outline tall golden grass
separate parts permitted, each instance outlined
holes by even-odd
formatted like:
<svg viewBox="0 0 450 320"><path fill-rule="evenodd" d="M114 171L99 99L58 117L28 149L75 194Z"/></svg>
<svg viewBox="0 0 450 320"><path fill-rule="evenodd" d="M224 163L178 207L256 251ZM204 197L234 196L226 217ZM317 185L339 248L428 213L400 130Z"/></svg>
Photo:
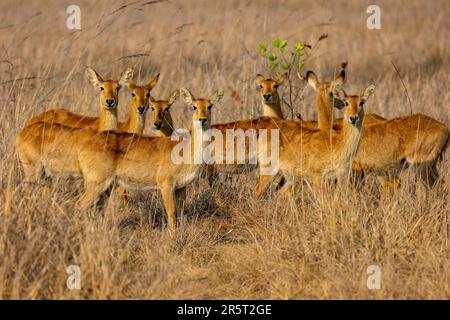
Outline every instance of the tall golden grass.
<svg viewBox="0 0 450 320"><path fill-rule="evenodd" d="M226 99L213 112L213 123L256 117L261 112L253 81L257 72L269 74L257 52L258 44L277 36L313 44L322 33L330 37L320 42L308 59L305 69L313 69L322 80L331 77L343 59L349 62L346 88L353 91L371 82L377 85L376 93L370 104L370 110L388 118L422 112L449 125L449 9L447 1L377 1L381 8L382 30L367 30L366 25L368 1L160 1L76 1L81 8L81 32L66 29L66 3L59 1L7 1L0 1L0 297L4 299L192 298L271 299L349 298L370 299L450 298L449 222L448 183L427 194L410 174L405 174L401 191L385 203L378 203L379 190L375 180L369 178L361 193L346 187L332 192L289 199L272 194L260 202L254 199L255 175L239 176L223 182L224 187L212 189L203 180L188 187L187 222L174 240L163 230L162 207L158 192L135 193L128 207L124 207L113 193L101 211L78 212L73 205L83 191L81 181L55 179L50 187L22 184L22 173L15 151L14 138L29 117L48 109L63 106L72 111L93 115L97 113L97 95L83 76L84 65L92 65L105 77L116 78L125 67L133 67L139 83L161 71L161 79L152 94L165 98L173 89L186 86L203 95L221 86L227 91ZM306 119L316 119L313 91L299 80L295 80L296 90L304 90L305 100L296 102L296 110ZM378 265L382 271L381 290L369 290L366 285L368 265ZM81 269L81 290L68 290L66 267L77 264ZM172 107L176 127L188 127L191 114L181 102ZM120 103L120 118L125 120L129 95L124 89ZM442 177L450 182L448 154L439 167ZM411 99L411 106L392 62L398 67Z"/></svg>

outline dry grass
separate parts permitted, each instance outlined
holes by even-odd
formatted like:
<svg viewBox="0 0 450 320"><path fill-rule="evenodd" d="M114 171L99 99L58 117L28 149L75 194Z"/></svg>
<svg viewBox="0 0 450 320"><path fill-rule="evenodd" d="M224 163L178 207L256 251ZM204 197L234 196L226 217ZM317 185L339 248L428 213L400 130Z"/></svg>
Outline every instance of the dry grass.
<svg viewBox="0 0 450 320"><path fill-rule="evenodd" d="M371 102L372 110L389 118L420 111L449 124L449 9L447 1L377 1L382 9L382 31L368 31L365 26L367 1L197 1L170 1L145 5L150 1L116 1L78 1L82 10L82 31L72 32L65 28L65 5L59 1L23 1L0 1L0 172L0 297L4 299L119 298L230 298L234 299L265 298L283 299L324 298L429 298L448 299L450 295L449 220L448 186L426 194L408 173L400 192L388 202L379 205L377 184L370 179L362 193L344 189L294 201L271 195L264 201L255 201L253 194L256 181L254 175L236 177L223 188L211 191L203 180L188 189L188 222L173 241L161 226L161 205L158 193L137 193L128 208L121 206L116 196L110 197L103 211L77 212L73 204L82 191L81 181L55 181L50 189L21 183L21 171L15 152L14 137L31 115L58 106L89 114L96 114L96 96L82 73L84 65L92 65L101 73L115 78L126 66L134 67L141 82L161 70L162 76L154 93L157 97L166 96L175 88L186 86L197 92L209 92L217 87L224 87L228 93L236 91L242 99L239 103L228 94L224 102L214 110L214 123L259 115L260 109L253 83L254 74L263 71L262 61L257 57L257 45L276 36L313 43L321 33L329 33L329 38L320 43L305 68L315 70L322 78L331 76L341 60L349 60L347 87L356 90L371 81L377 84L376 96ZM80 265L82 273L81 291L66 289L66 267L72 264ZM380 265L382 272L382 290L368 290L366 268L372 264ZM312 90L307 89L305 102L298 102L297 109L307 119L316 118ZM190 114L181 103L172 108L177 127L188 127ZM412 100L411 110L391 60L399 67ZM449 155L439 167L443 177L450 181ZM126 119L128 93L121 93L121 118Z"/></svg>

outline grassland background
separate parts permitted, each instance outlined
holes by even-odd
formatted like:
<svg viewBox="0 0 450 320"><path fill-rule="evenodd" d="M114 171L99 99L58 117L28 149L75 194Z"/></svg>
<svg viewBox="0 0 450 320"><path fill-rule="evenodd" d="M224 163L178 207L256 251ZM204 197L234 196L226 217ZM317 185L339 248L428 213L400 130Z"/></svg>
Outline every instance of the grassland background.
<svg viewBox="0 0 450 320"><path fill-rule="evenodd" d="M132 66L138 83L161 71L160 82L153 92L156 97L165 97L174 89L185 85L197 93L206 94L220 86L226 90L225 100L213 112L213 123L257 116L261 111L253 80L257 72L268 74L257 52L258 44L277 36L314 44L322 33L330 36L320 43L306 63L305 70L312 69L323 79L330 79L343 59L348 61L347 91L357 91L370 82L377 84L375 97L371 99L370 110L389 118L421 111L449 125L450 26L448 1L377 1L382 13L382 30L367 30L366 25L368 1L168 1L157 3L150 1L76 1L81 8L81 32L66 29L66 8L72 1L0 1L0 297L4 299L71 298L229 298L233 299L386 298L450 298L448 184L427 195L407 173L400 192L386 203L378 203L378 186L371 178L361 194L345 189L297 200L285 199L272 195L261 201L254 200L255 175L242 176L226 183L224 188L211 191L203 180L188 187L188 222L173 240L161 226L162 209L158 193L135 193L128 208L123 207L113 194L103 211L79 212L73 206L82 189L81 181L55 181L50 189L21 183L21 171L15 151L14 137L30 116L51 108L63 106L73 111L96 115L97 95L83 76L84 65L91 65L107 78L116 78L124 68ZM296 110L306 119L316 119L312 90L296 79L297 90L304 90L305 102L296 102ZM81 266L81 290L68 291L66 267L72 264ZM366 269L371 264L379 265L382 272L381 290L368 290ZM176 127L188 127L191 114L183 103L176 103L172 110ZM129 94L123 89L120 105L120 118L126 120ZM391 60L398 66L411 98L411 107ZM439 167L443 177L450 181L448 154Z"/></svg>

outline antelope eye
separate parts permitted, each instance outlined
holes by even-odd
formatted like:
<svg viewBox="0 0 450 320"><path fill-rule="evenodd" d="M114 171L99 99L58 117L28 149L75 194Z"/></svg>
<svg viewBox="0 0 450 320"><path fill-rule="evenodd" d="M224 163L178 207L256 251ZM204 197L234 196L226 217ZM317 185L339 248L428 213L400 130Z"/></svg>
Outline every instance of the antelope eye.
<svg viewBox="0 0 450 320"><path fill-rule="evenodd" d="M102 91L104 91L104 87L101 86L100 89Z"/></svg>
<svg viewBox="0 0 450 320"><path fill-rule="evenodd" d="M274 90L275 88L277 90L279 87L278 83L277 85L276 83L274 86Z"/></svg>
<svg viewBox="0 0 450 320"><path fill-rule="evenodd" d="M150 110L155 111L155 108L153 107L150 108L152 109Z"/></svg>
<svg viewBox="0 0 450 320"><path fill-rule="evenodd" d="M211 110L214 105L213 104L209 104L211 105L208 105L208 110Z"/></svg>
<svg viewBox="0 0 450 320"><path fill-rule="evenodd" d="M345 106L348 106L349 104L346 100L344 103Z"/></svg>
<svg viewBox="0 0 450 320"><path fill-rule="evenodd" d="M136 95L133 91L131 94L132 97L135 97Z"/></svg>
<svg viewBox="0 0 450 320"><path fill-rule="evenodd" d="M263 89L263 85L259 84L261 85L258 85L259 90L260 89Z"/></svg>
<svg viewBox="0 0 450 320"><path fill-rule="evenodd" d="M146 97L149 98L150 96L150 92L147 92Z"/></svg>
<svg viewBox="0 0 450 320"><path fill-rule="evenodd" d="M196 110L198 108L194 105L192 106L193 110Z"/></svg>

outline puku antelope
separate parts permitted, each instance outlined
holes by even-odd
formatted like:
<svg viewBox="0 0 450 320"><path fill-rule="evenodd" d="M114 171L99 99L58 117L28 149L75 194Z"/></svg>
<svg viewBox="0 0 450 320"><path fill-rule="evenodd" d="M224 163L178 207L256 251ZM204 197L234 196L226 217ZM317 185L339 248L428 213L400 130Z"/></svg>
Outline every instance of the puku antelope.
<svg viewBox="0 0 450 320"><path fill-rule="evenodd" d="M315 101L316 99L316 106L318 114L318 121L311 121L311 123L317 124L317 129L328 131L332 129L336 129L338 130L342 128L344 119L343 118L335 119L333 106L339 109L341 102L334 97L332 91L334 87L342 85L345 80L345 70L343 68L334 80L327 82L320 82L314 72L308 71L305 78L310 86L315 90L316 94ZM366 114L364 125L367 125L384 122L384 118L375 114Z"/></svg>
<svg viewBox="0 0 450 320"><path fill-rule="evenodd" d="M66 176L81 177L82 174L76 163L72 162L76 152L76 148L71 148L71 138L75 140L81 125L87 129L80 137L80 141L88 140L90 134L118 129L117 108L120 88L128 83L133 75L132 69L126 69L121 75L119 80L103 80L92 68L86 67L86 75L93 85L100 90L99 103L99 111L100 115L98 118L81 116L62 109L51 110L30 119L24 129L16 135L16 144L18 155L24 169L25 182L36 183L38 182L44 170L47 176ZM46 159L45 154L51 152L51 157ZM56 131L59 127L64 129L60 132ZM60 125L57 121L66 123Z"/></svg>
<svg viewBox="0 0 450 320"><path fill-rule="evenodd" d="M21 139L19 154L24 155L21 150L26 150L29 157L27 165L34 168L33 172L43 167L45 171L55 172L65 175L83 174L85 190L77 205L82 209L86 208L96 203L101 195L116 181L127 189L145 190L158 188L161 192L168 219L168 227L173 230L176 226L176 212L181 199L177 191L182 190L199 176L203 167L203 162L196 164L194 160L195 152L192 156L190 163L182 164L174 163L172 151L179 143L170 137L146 137L118 131L111 131L96 133L91 129L75 129L62 125L39 122L29 126L20 134ZM195 142L199 140L206 144L202 134L210 125L210 115L213 105L221 100L224 91L218 90L210 99L195 99L187 89L181 89L184 101L193 107L194 113L192 120L191 137L188 142L196 150Z"/></svg>
<svg viewBox="0 0 450 320"><path fill-rule="evenodd" d="M268 185L279 172L283 175L289 184L293 183L296 177L310 178L314 188L320 187L325 179L333 178L342 181L348 177L354 157L358 149L363 128L364 116L364 105L374 91L375 86L371 85L366 88L361 96L347 96L341 87L337 86L333 88L333 95L336 96L338 91L340 100L344 101L345 113L341 131L332 130L329 132L322 130L303 127L285 125L280 121L279 161L278 166L270 175L261 175L256 192L258 198L262 195ZM262 148L268 147L259 142L258 157Z"/></svg>
<svg viewBox="0 0 450 320"><path fill-rule="evenodd" d="M333 80L329 82L320 82L318 78L313 71L308 71L305 78L304 78L307 82L316 92L316 106L318 113L318 128L321 130L330 131L332 128L338 130L342 129L342 123L343 119L335 119L333 106L337 106L339 108L340 101L335 99L332 94L332 89L337 85L341 85L345 80L345 68L346 64L343 64L343 67L339 75ZM366 114L364 125L366 128L368 125L380 123L384 122L387 119L375 114ZM387 177L380 177L379 179L383 186L391 184L391 180ZM362 178L361 174L357 177Z"/></svg>
<svg viewBox="0 0 450 320"><path fill-rule="evenodd" d="M117 110L119 99L119 90L130 81L133 76L133 71L129 68L122 73L119 80L104 80L92 67L86 67L85 74L87 78L99 92L99 117L94 117L86 116L68 111L64 109L55 109L44 112L31 118L26 124L26 126L39 122L55 123L65 125L74 128L93 128L101 131L114 130L118 129L119 123L118 124Z"/></svg>
<svg viewBox="0 0 450 320"><path fill-rule="evenodd" d="M145 87L138 87L132 84L129 88L132 90L132 95L133 99L130 108L130 120L133 113L133 101L144 101L144 97L143 93L145 93L145 111L148 110L148 103L151 105L151 114L152 134L153 136L166 137L171 136L174 130L173 125L172 118L170 114L170 108L177 99L179 95L179 90L174 91L167 100L155 100L150 95L150 102L148 102L149 90L147 94L142 89ZM142 134L145 127L145 112L139 118L137 122L128 120L128 126L125 122L124 124L128 129L121 128L121 131L131 133ZM118 192L124 202L128 203L129 195L125 188L119 185ZM137 110L143 110L142 104L137 103ZM135 125L131 125L131 123L135 123Z"/></svg>
<svg viewBox="0 0 450 320"><path fill-rule="evenodd" d="M130 133L138 135L142 135L144 131L146 123L146 115L149 108L149 104L151 99L151 91L157 84L160 74L157 74L156 77L148 81L145 85L141 86L136 85L132 80L128 81L127 87L130 92L131 98L129 106L129 113L127 121L119 124L119 131ZM124 202L128 203L129 195L125 188L119 186L117 191Z"/></svg>
<svg viewBox="0 0 450 320"><path fill-rule="evenodd" d="M149 108L149 104L151 99L151 90L155 87L157 83L159 78L159 73L156 77L148 81L145 85L141 86L136 85L131 79L127 84L127 87L130 92L131 96L131 100L129 106L129 115L127 121L119 124L119 130L123 132L132 133L142 135L145 128L146 120L146 115Z"/></svg>
<svg viewBox="0 0 450 320"><path fill-rule="evenodd" d="M131 80L133 73L131 69L127 69L124 80L119 81L120 86L119 89L112 85L113 80L103 80L91 67L86 67L86 76L100 92L100 102L99 113L100 117L90 117L68 111L64 109L56 109L45 112L30 119L27 123L27 125L38 122L45 121L43 122L62 124L74 128L92 128L101 131L118 129L129 133L142 134L145 127L145 120L151 91L157 83L159 78L159 73L155 78L150 80L144 86L137 86ZM115 101L114 108L117 109L118 102L118 91L122 85L127 86L132 96L129 107L129 112L128 121L119 123L113 117L108 118L112 121L106 124L99 119L107 113L102 111L108 102ZM117 110L116 109L115 114L117 118Z"/></svg>
<svg viewBox="0 0 450 320"><path fill-rule="evenodd" d="M281 108L281 99L279 95L278 90L285 80L288 74L284 74L275 80L270 78L265 78L260 74L256 74L255 81L263 108L264 116L256 119L248 120L244 120L223 124L212 125L212 127L221 130L224 136L227 130L237 130L242 129L246 131L250 129L254 129L258 135L260 129L268 130L278 128L280 122L285 126L287 125L298 128L303 127L314 129L318 126L317 121L293 121L285 122ZM208 166L208 176L211 185L213 180L217 178L218 173L239 173L256 169L257 165L240 165L236 164L217 164ZM331 87L343 83L345 79L345 71L343 70L336 79L328 83L320 84L320 92L323 93L323 98L327 100L320 104L317 98L319 113L328 110L321 105L325 104L332 106L339 101L333 101L331 94ZM237 141L232 143L245 143L245 156L248 163L250 151L247 146L250 142L247 140L245 141ZM281 179L279 187L284 183L284 179ZM319 128L321 124L319 120Z"/></svg>
<svg viewBox="0 0 450 320"><path fill-rule="evenodd" d="M167 100L156 100L150 95L150 91L146 91L144 87L135 86L132 82L128 87L132 92L133 99L130 105L130 115L127 123L123 123L124 127L119 126L120 131L142 135L145 127L145 114L148 108L148 104L150 105L151 113L152 135L155 136L166 137L171 136L174 130L173 125L172 118L170 114L170 108L176 101L179 95L179 90L174 90ZM119 186L118 192L124 202L128 203L128 193L123 187ZM140 116L135 115L136 121L129 121L135 113L136 111Z"/></svg>
<svg viewBox="0 0 450 320"><path fill-rule="evenodd" d="M88 146L79 151L79 162L82 169L85 185L85 192L79 203L80 207L85 208L95 203L103 192L116 180L119 184L127 189L147 190L156 188L160 190L167 215L169 229L176 229L176 215L180 208L184 195L178 194L181 189L183 194L185 187L199 177L204 165L203 161L197 164L194 160L199 146L195 143L199 138L202 142L201 149L207 144L203 138L204 130L210 128L212 107L222 99L223 91L217 90L210 99L195 99L187 89L183 87L181 94L185 102L191 106L194 111L189 142L192 150L189 163L178 164L174 162L172 150L180 143L168 137L142 137L134 140L132 135L125 133L111 133L107 136L99 134L94 137L94 147ZM98 150L97 143L106 144L101 153Z"/></svg>
<svg viewBox="0 0 450 320"><path fill-rule="evenodd" d="M400 183L400 171L408 166L413 168L417 176L429 187L434 185L438 176L436 164L448 139L448 129L441 123L424 115L419 114L387 120L375 114L367 114L365 120L361 143L355 158L353 166L353 171L360 174L367 174L371 173L376 175L382 187L381 192L381 198L385 199L391 187L395 192ZM313 71L308 71L306 78L308 82L316 91L316 99L319 112L319 126L324 130L329 130L335 122L334 128L339 130L342 125L342 119L334 120L333 109L331 100L327 98L330 87L327 83L320 83Z"/></svg>
<svg viewBox="0 0 450 320"><path fill-rule="evenodd" d="M172 116L171 118L170 110L171 106L175 103L179 96L179 90L174 90L170 95L167 100L156 100L151 98L150 102L151 112L151 119L152 135L161 137L166 135L166 137L171 136L174 130Z"/></svg>
<svg viewBox="0 0 450 320"><path fill-rule="evenodd" d="M286 72L276 79L265 78L260 74L255 75L255 83L259 92L260 99L263 109L263 117L246 120L240 120L227 123L217 124L212 125L212 128L219 130L226 139L223 145L223 155L227 154L226 145L233 145L234 155L238 155L239 151L244 153L245 163L238 163L237 156L232 164L222 160L220 164L212 164L208 165L206 173L210 186L212 186L214 182L218 177L220 173L229 174L237 174L250 172L257 168L256 161L256 150L255 153L255 164L250 164L251 160L252 150L249 149L254 140L255 145L259 129L271 128L276 125L274 119L284 119L281 106L281 99L278 92L278 88L283 84L287 77ZM239 139L239 131L246 133L243 139ZM254 137L247 135L252 129L256 134ZM239 144L244 145L244 150L239 148ZM236 132L232 135L226 132Z"/></svg>
<svg viewBox="0 0 450 320"><path fill-rule="evenodd" d="M168 100L156 100L150 97L151 113L152 132L152 136L159 137L170 137L173 132L173 126L172 117L170 114L170 108L175 102L178 98L179 94L179 90L175 90L170 96ZM127 191L123 187L119 186L118 188L118 192L124 202L128 203L129 196ZM138 126L141 130L137 132L122 130L129 133L135 133L142 134L145 127L145 114L139 120L143 119L141 124L141 120ZM140 92L142 95L142 91L133 91L133 97L136 101ZM184 194L185 190L179 192Z"/></svg>
<svg viewBox="0 0 450 320"><path fill-rule="evenodd" d="M287 77L287 73L284 73L275 80L268 78L264 78L261 74L257 74L255 78L256 85L259 91L261 101L263 108L263 116L268 117L272 117L282 119L284 119L281 107L281 99L279 95L278 90L279 86L283 84Z"/></svg>
<svg viewBox="0 0 450 320"><path fill-rule="evenodd" d="M288 122L291 127L301 127L320 130L330 132L333 130L341 130L344 119L342 118L336 120L333 112L334 108L340 109L342 106L342 102L334 98L332 92L333 88L344 84L346 75L345 68L347 64L343 62L342 68L338 75L333 80L326 82L320 82L317 76L312 71L308 71L306 77L299 77L303 80L306 80L309 85L315 90L316 94L315 98L318 115L318 121L285 122L281 125L285 126ZM365 117L364 126L370 124L383 122L385 119L375 114L366 114ZM281 188L286 181L282 178L277 188Z"/></svg>
<svg viewBox="0 0 450 320"><path fill-rule="evenodd" d="M417 114L389 120L382 123L369 125L365 128L360 147L353 164L353 171L376 174L382 184L382 199L385 198L391 187L395 192L400 184L399 174L404 170L410 168L415 174L418 179L431 189L436 183L439 177L436 166L448 143L449 137L448 128L443 124L423 114Z"/></svg>

